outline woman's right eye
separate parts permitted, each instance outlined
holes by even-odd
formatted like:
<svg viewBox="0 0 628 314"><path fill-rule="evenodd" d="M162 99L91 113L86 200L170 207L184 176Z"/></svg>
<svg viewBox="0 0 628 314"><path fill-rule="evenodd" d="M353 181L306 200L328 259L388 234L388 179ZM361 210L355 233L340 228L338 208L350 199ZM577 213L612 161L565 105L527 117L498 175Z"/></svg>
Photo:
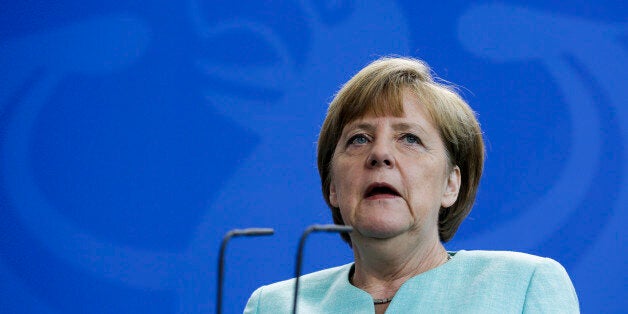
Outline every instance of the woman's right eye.
<svg viewBox="0 0 628 314"><path fill-rule="evenodd" d="M351 137L348 142L349 145L362 145L368 143L369 139L363 134L358 134Z"/></svg>

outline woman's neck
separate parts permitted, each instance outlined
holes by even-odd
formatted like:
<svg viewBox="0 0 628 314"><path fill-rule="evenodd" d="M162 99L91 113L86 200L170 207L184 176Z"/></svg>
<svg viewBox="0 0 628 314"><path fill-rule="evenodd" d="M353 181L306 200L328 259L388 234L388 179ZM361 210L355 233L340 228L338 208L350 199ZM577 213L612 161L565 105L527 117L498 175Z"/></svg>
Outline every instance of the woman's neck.
<svg viewBox="0 0 628 314"><path fill-rule="evenodd" d="M444 264L448 257L446 250L437 238L419 243L395 243L395 239L372 241L365 241L365 243L354 243L355 269L352 280L353 285L369 293L375 299L392 298L402 284L410 278Z"/></svg>

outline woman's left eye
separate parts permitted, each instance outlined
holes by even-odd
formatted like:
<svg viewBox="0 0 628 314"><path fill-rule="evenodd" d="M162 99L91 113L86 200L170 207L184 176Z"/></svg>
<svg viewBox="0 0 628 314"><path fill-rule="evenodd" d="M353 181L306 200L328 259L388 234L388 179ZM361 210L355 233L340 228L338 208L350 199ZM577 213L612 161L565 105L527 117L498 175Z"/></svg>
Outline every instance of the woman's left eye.
<svg viewBox="0 0 628 314"><path fill-rule="evenodd" d="M419 144L421 143L420 139L416 135L410 134L405 134L400 138L404 141L409 144Z"/></svg>

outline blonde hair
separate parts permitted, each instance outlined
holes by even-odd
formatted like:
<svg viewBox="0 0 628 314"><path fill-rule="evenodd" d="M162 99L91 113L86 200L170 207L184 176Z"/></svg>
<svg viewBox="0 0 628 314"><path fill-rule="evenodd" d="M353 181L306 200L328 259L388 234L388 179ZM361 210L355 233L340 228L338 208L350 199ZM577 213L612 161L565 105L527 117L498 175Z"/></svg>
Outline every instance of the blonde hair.
<svg viewBox="0 0 628 314"><path fill-rule="evenodd" d="M404 114L403 110L402 91L410 90L426 108L439 131L446 150L450 166L459 166L461 174L461 185L457 201L450 207L440 209L438 225L440 241L447 242L452 238L462 222L470 212L474 202L483 168L484 156L484 147L481 129L473 111L451 86L434 80L427 64L420 60L409 58L394 58L384 57L371 63L361 70L342 87L330 104L319 136L317 157L318 167L324 199L332 211L333 220L337 224L344 224L339 209L331 205L329 198L331 178L331 165L335 149L344 127L349 123L365 116L384 116L388 115L399 117ZM343 233L343 239L351 245L349 236Z"/></svg>

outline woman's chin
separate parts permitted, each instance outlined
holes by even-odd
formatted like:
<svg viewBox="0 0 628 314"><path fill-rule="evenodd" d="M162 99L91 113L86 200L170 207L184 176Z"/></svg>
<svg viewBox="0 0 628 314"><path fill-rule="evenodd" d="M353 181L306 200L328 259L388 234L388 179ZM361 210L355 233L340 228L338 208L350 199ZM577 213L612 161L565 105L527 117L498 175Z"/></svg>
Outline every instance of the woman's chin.
<svg viewBox="0 0 628 314"><path fill-rule="evenodd" d="M370 219L367 221L361 221L357 223L353 226L362 236L366 238L383 239L387 239L395 237L405 232L409 231L411 227L407 220L403 221L388 218L386 219Z"/></svg>

